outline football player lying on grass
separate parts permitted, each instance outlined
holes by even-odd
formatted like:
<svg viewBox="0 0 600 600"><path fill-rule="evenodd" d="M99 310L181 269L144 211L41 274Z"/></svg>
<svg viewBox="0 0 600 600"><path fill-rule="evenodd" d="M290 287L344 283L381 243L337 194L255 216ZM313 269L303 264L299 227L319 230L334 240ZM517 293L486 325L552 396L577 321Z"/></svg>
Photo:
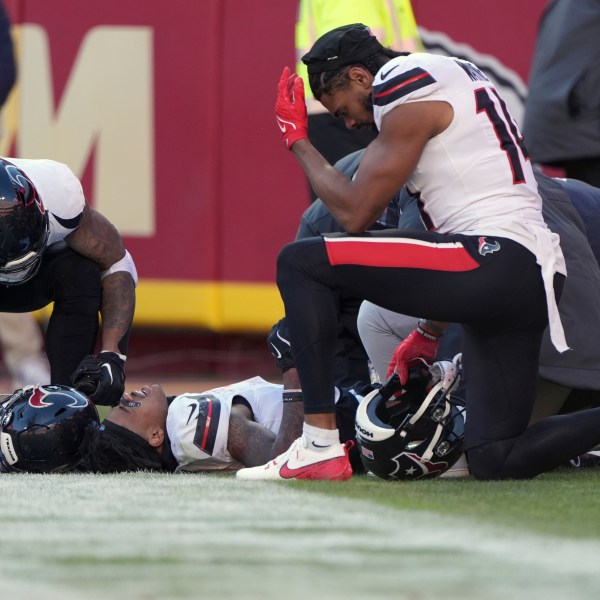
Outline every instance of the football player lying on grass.
<svg viewBox="0 0 600 600"><path fill-rule="evenodd" d="M283 385L270 383L258 377L199 393L187 393L169 398L159 384L147 385L138 390L124 394L119 405L109 412L99 428L92 425L88 429L83 461L77 470L105 473L144 470L176 472L181 471L234 471L243 467L260 465L276 457L301 434L303 421L303 405L296 368L290 368L283 373ZM354 439L354 421L359 399L351 390L338 394L337 411L338 426L345 440ZM352 462L356 471L363 470L356 452Z"/></svg>

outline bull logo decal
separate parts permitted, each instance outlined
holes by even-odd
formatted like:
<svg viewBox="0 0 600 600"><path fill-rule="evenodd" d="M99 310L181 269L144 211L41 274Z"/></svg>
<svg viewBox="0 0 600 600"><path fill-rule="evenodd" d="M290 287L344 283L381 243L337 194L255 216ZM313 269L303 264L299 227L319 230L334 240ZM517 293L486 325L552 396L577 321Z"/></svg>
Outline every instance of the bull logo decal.
<svg viewBox="0 0 600 600"><path fill-rule="evenodd" d="M28 400L29 405L35 408L42 408L56 404L62 397L68 401L64 403L64 406L75 407L86 407L90 401L81 395L77 394L70 395L60 391L52 390L48 390L42 387L36 387Z"/></svg>
<svg viewBox="0 0 600 600"><path fill-rule="evenodd" d="M483 256L500 250L501 246L497 240L490 242L484 237L480 237L478 241L478 248L479 254Z"/></svg>

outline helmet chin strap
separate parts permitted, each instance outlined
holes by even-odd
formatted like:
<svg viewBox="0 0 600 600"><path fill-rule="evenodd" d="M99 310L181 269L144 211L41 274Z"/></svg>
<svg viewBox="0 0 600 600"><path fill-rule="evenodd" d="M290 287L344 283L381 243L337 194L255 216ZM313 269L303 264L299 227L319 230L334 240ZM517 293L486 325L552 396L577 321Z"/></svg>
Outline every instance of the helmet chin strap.
<svg viewBox="0 0 600 600"><path fill-rule="evenodd" d="M439 379L438 383L431 390L420 409L425 405L429 405L439 391L449 396L458 386L461 380L459 372L459 367L462 360L462 354L460 353L454 357L452 361L436 361L430 370L434 380ZM434 450L443 432L441 421L447 417L451 410L451 405L446 399L444 402L444 410L430 443L422 456L423 460L429 461L432 458Z"/></svg>
<svg viewBox="0 0 600 600"><path fill-rule="evenodd" d="M423 460L428 461L432 458L433 454L433 450L437 443L441 435L443 430L442 426L438 424L436 428L436 431L432 438L431 442L422 456Z"/></svg>
<svg viewBox="0 0 600 600"><path fill-rule="evenodd" d="M421 404L419 408L409 420L408 424L412 426L419 420L429 406L432 400L439 391L443 389L443 382L438 382L431 390L427 395ZM404 430L399 434L403 437L406 437L408 431Z"/></svg>

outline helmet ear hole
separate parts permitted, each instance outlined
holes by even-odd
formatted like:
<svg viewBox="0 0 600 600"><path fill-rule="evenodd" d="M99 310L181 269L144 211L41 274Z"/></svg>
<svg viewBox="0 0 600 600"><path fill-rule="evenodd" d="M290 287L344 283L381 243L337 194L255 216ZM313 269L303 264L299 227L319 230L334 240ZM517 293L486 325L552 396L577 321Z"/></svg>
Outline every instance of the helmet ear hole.
<svg viewBox="0 0 600 600"><path fill-rule="evenodd" d="M84 394L70 387L54 385L28 387L18 391L0 406L0 470L12 472L32 472L36 473L63 472L71 470L81 461L86 430L91 425L98 425L99 417L96 407Z"/></svg>
<svg viewBox="0 0 600 600"><path fill-rule="evenodd" d="M359 406L356 418L356 437L362 461L366 470L384 479L409 480L437 477L453 466L463 453L464 426L465 414L460 384L461 370L460 354L451 361L441 361L424 370L420 364L409 372L409 379L398 398L392 395L397 389L391 389L388 382L377 392L368 395ZM440 377L440 370L442 374L453 373L452 377Z"/></svg>

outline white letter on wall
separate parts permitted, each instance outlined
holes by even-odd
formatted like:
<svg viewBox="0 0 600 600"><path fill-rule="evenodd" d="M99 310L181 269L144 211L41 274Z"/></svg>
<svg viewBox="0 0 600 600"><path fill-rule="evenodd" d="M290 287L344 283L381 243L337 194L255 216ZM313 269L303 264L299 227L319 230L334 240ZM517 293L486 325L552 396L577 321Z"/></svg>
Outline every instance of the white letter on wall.
<svg viewBox="0 0 600 600"><path fill-rule="evenodd" d="M49 45L45 31L37 25L25 24L21 26L21 55L19 65L20 103L20 121L17 146L19 155L26 158L50 158L66 163L78 177L82 175L91 152L95 151L93 169L93 203L124 235L151 236L155 228L154 127L154 107L152 29L147 27L97 27L90 30L84 39L63 93L55 110Z"/></svg>

